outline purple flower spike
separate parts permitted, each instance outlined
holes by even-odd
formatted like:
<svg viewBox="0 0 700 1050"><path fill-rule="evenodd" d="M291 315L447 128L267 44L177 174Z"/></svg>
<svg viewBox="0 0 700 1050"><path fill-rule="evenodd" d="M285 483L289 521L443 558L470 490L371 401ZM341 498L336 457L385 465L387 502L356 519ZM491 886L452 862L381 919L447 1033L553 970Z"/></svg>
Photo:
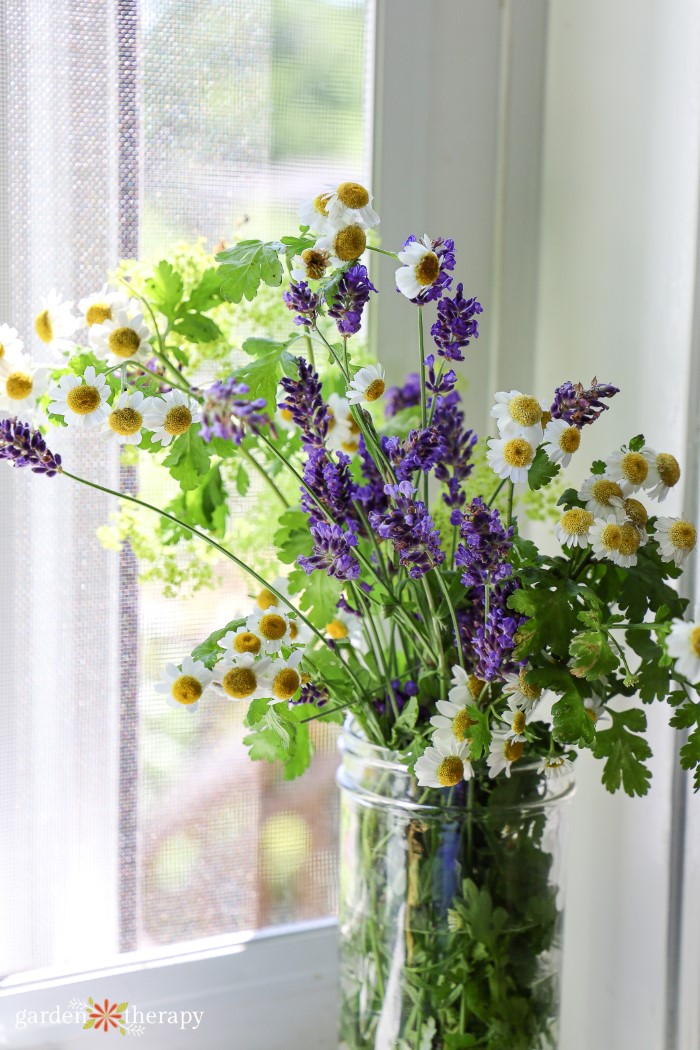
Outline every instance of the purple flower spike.
<svg viewBox="0 0 700 1050"><path fill-rule="evenodd" d="M301 496L301 508L314 519L319 514L317 499L333 519L346 524L355 520L356 514L353 502L357 497L357 491L349 470L350 458L341 452L336 454L337 461L333 460L324 448L311 448L303 472L304 487ZM312 498L311 492L316 499Z"/></svg>
<svg viewBox="0 0 700 1050"><path fill-rule="evenodd" d="M572 384L569 380L555 390L554 401L550 410L552 418L562 418L572 426L576 427L580 430L584 425L591 424L609 407L602 399L610 399L618 393L619 389L609 384L599 384L594 376L589 390L585 390L581 383Z"/></svg>
<svg viewBox="0 0 700 1050"><path fill-rule="evenodd" d="M314 521L311 526L311 533L314 539L314 549L311 557L299 556L297 561L307 574L320 569L324 570L327 574L340 580L356 580L360 573L360 566L351 549L357 546L357 537L352 531L344 532L340 526L322 521Z"/></svg>
<svg viewBox="0 0 700 1050"><path fill-rule="evenodd" d="M311 328L316 328L316 315L319 304L319 296L311 290L306 282L292 283L290 290L284 292L282 297L288 309L299 314L294 319L295 324Z"/></svg>
<svg viewBox="0 0 700 1050"><path fill-rule="evenodd" d="M439 534L424 503L414 499L415 490L409 481L403 481L396 485L386 485L384 491L395 505L385 513L370 512L369 519L371 525L382 539L390 539L402 565L408 568L410 577L418 578L446 559L439 545Z"/></svg>
<svg viewBox="0 0 700 1050"><path fill-rule="evenodd" d="M513 528L504 529L497 509L490 510L481 498L477 497L472 501L465 514L458 510L453 511L450 520L453 525L460 527L460 534L464 542L458 545L455 555L455 563L465 568L461 580L465 586L473 587L496 582L511 575L512 567L506 560L512 545Z"/></svg>
<svg viewBox="0 0 700 1050"><path fill-rule="evenodd" d="M297 361L299 378L282 377L281 385L287 395L286 400L279 404L280 410L288 412L294 422L300 429L304 446L322 448L328 433L329 419L327 406L323 400L321 383L318 374L304 358L300 357Z"/></svg>
<svg viewBox="0 0 700 1050"><path fill-rule="evenodd" d="M356 264L344 273L334 292L329 304L328 314L335 319L339 333L344 336L354 335L360 330L362 313L365 305L369 301L370 293L378 291L369 279L367 268L362 264Z"/></svg>
<svg viewBox="0 0 700 1050"><path fill-rule="evenodd" d="M421 385L419 373L410 373L402 387L393 386L386 391L385 398L385 418L391 418L403 409L419 405L421 398Z"/></svg>
<svg viewBox="0 0 700 1050"><path fill-rule="evenodd" d="M439 355L454 361L464 360L461 350L479 336L478 323L474 318L484 310L476 298L464 299L463 286L460 282L453 300L447 297L442 298L438 304L438 319L431 328L431 334L438 348Z"/></svg>
<svg viewBox="0 0 700 1050"><path fill-rule="evenodd" d="M449 507L458 507L463 505L466 499L462 486L472 471L471 457L477 438L473 431L465 427L464 415L460 408L460 398L455 390L444 397L440 396L436 399L433 425L439 433L445 453L435 467L435 478L447 484L447 492L443 493L443 500Z"/></svg>
<svg viewBox="0 0 700 1050"><path fill-rule="evenodd" d="M226 380L214 382L205 392L205 399L202 410L201 437L206 443L216 437L231 441L239 446L245 436L246 425L254 431L258 428L269 424L269 419L263 412L266 406L266 400L261 398L250 400L245 397L250 391L245 384L238 382L235 376L230 376Z"/></svg>
<svg viewBox="0 0 700 1050"><path fill-rule="evenodd" d="M28 467L32 472L52 477L62 472L61 459L60 455L54 454L48 449L41 433L15 417L0 420L0 459L6 459L16 468Z"/></svg>
<svg viewBox="0 0 700 1050"><path fill-rule="evenodd" d="M427 370L426 385L427 390L432 393L438 395L446 395L452 392L457 382L457 376L454 370L450 369L442 374L438 380L434 366L435 359L433 353L425 358L425 365Z"/></svg>

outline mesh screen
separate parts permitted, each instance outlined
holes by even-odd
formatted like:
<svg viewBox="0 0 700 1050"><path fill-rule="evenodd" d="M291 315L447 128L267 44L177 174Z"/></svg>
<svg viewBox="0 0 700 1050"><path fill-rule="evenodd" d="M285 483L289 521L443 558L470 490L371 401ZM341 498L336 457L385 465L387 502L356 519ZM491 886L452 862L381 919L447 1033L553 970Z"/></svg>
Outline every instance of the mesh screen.
<svg viewBox="0 0 700 1050"><path fill-rule="evenodd" d="M47 966L84 967L126 950L323 916L335 909L335 744L326 730L317 731L313 770L297 783L284 784L275 768L250 763L243 745L242 708L215 699L186 721L164 707L151 688L166 660L179 659L207 633L251 605L244 578L226 569L219 589L190 598L165 600L156 585L135 586L134 558L102 550L93 533L113 508L104 496L57 479L30 478L6 468L0 475L3 629L0 633L0 733L8 745L8 761L0 765L0 833L11 845L0 868L0 975ZM0 316L29 335L40 296L55 285L73 299L93 291L121 254L166 255L174 243L204 238L209 248L248 226L250 236L277 235L295 219L295 204L312 186L345 177L367 178L371 0L149 0L97 5L89 0L7 0L0 10L2 63L0 150L0 236L7 265L0 270ZM78 473L128 489L139 481L108 452L61 435L56 446Z"/></svg>

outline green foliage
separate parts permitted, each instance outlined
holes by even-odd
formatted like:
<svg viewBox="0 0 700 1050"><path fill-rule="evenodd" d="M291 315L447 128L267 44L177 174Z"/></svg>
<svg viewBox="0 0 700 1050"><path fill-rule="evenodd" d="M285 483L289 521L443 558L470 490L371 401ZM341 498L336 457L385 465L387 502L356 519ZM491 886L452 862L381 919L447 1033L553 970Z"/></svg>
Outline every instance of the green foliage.
<svg viewBox="0 0 700 1050"><path fill-rule="evenodd" d="M300 510L292 509L284 512L279 518L279 528L275 534L274 540L279 560L285 564L295 563L300 555L309 556L313 547L313 539L310 532L308 515Z"/></svg>
<svg viewBox="0 0 700 1050"><path fill-rule="evenodd" d="M543 448L539 448L537 451L531 466L528 472L528 485L531 490L535 491L549 484L560 471L560 466L550 460Z"/></svg>
<svg viewBox="0 0 700 1050"><path fill-rule="evenodd" d="M300 776L309 766L313 753L313 747L308 726L304 719L318 713L313 705L297 705L290 709L284 704L269 706L266 700L252 702L245 722L253 729L242 741L248 747L251 759L282 763L284 768L284 779L290 780Z"/></svg>
<svg viewBox="0 0 700 1050"><path fill-rule="evenodd" d="M169 505L168 510L187 524L204 529L219 538L225 537L228 515L228 497L219 466L214 466L204 476L197 488L188 489L184 491ZM179 529L174 526L173 538L179 539Z"/></svg>
<svg viewBox="0 0 700 1050"><path fill-rule="evenodd" d="M262 397L266 402L268 415L274 416L276 409L278 384L283 375L297 377L297 358L287 351L288 341L283 343L265 339L248 339L243 345L243 350L255 359L237 368L236 373L237 378L249 387L248 397L252 400Z"/></svg>
<svg viewBox="0 0 700 1050"><path fill-rule="evenodd" d="M320 571L314 571L309 575L300 567L293 570L288 577L290 595L300 595L299 602L300 609L307 614L309 620L317 629L322 629L334 619L338 601L343 589L342 583L334 578L326 575Z"/></svg>
<svg viewBox="0 0 700 1050"><path fill-rule="evenodd" d="M648 792L651 774L644 762L653 755L647 740L639 734L645 731L647 723L645 713L637 708L621 712L610 711L612 727L597 731L593 751L596 758L605 759L602 781L608 791L615 792L621 785L629 796L644 795Z"/></svg>
<svg viewBox="0 0 700 1050"><path fill-rule="evenodd" d="M554 588L542 587L517 590L509 599L508 604L510 608L530 618L518 630L518 645L515 651L516 659L522 659L530 655L535 655L547 649L557 656L568 656L570 640L576 628L576 612L572 605L577 593L576 587L568 581L560 581Z"/></svg>
<svg viewBox="0 0 700 1050"><path fill-rule="evenodd" d="M278 242L264 242L257 240L243 240L217 254L216 259L220 263L219 272L222 296L233 303L240 303L244 296L249 302L254 299L262 281L271 286L278 286L282 283L283 269L278 254L283 246Z"/></svg>

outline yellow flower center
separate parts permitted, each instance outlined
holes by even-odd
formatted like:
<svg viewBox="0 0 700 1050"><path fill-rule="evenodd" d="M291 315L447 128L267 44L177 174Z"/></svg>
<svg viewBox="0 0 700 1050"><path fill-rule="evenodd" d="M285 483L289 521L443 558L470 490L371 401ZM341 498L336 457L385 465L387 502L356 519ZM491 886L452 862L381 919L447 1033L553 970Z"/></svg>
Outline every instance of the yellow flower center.
<svg viewBox="0 0 700 1050"><path fill-rule="evenodd" d="M53 338L53 328L48 310L44 310L35 318L35 331L39 338L45 343L50 343Z"/></svg>
<svg viewBox="0 0 700 1050"><path fill-rule="evenodd" d="M620 539L618 549L621 555L626 556L634 555L637 551L641 543L641 539L638 529L630 522L626 522L621 526L620 533Z"/></svg>
<svg viewBox="0 0 700 1050"><path fill-rule="evenodd" d="M97 324L101 324L112 317L111 308L109 305L102 303L95 303L88 307L85 317L88 327Z"/></svg>
<svg viewBox="0 0 700 1050"><path fill-rule="evenodd" d="M178 405L171 408L167 413L163 425L166 432L172 435L180 435L186 433L189 429L192 423L192 414L189 408L183 405Z"/></svg>
<svg viewBox="0 0 700 1050"><path fill-rule="evenodd" d="M550 756L547 760L546 764L549 769L557 770L561 768L564 764L564 759L560 757L554 756Z"/></svg>
<svg viewBox="0 0 700 1050"><path fill-rule="evenodd" d="M521 758L524 751L524 743L520 742L506 741L503 754L508 762L516 762Z"/></svg>
<svg viewBox="0 0 700 1050"><path fill-rule="evenodd" d="M615 551L619 549L622 537L622 531L620 526L615 523L610 523L603 528L601 535L601 541L606 550L611 551Z"/></svg>
<svg viewBox="0 0 700 1050"><path fill-rule="evenodd" d="M462 759L455 755L449 755L444 758L438 767L436 772L437 778L441 786L446 787L452 787L459 783L463 776L464 772L464 765Z"/></svg>
<svg viewBox="0 0 700 1050"><path fill-rule="evenodd" d="M366 235L364 230L359 224L353 224L342 229L335 234L334 247L335 254L340 261L350 261L359 257L364 251L366 247Z"/></svg>
<svg viewBox="0 0 700 1050"><path fill-rule="evenodd" d="M140 429L143 423L143 418L141 414L133 408L126 407L113 410L108 417L108 422L109 426L113 431L121 436L130 436L137 433Z"/></svg>
<svg viewBox="0 0 700 1050"><path fill-rule="evenodd" d="M291 620L289 629L290 631L290 637L293 642L296 639L299 633L299 631L297 623Z"/></svg>
<svg viewBox="0 0 700 1050"><path fill-rule="evenodd" d="M440 268L439 259L436 253L432 251L428 251L422 258L415 268L415 273L416 279L421 286L427 287L433 284L439 276Z"/></svg>
<svg viewBox="0 0 700 1050"><path fill-rule="evenodd" d="M269 607L277 604L277 598L269 589L263 588L258 595L256 601L259 608L264 611L268 609Z"/></svg>
<svg viewBox="0 0 700 1050"><path fill-rule="evenodd" d="M690 636L690 640L691 646L696 656L700 657L700 626L698 626L693 629Z"/></svg>
<svg viewBox="0 0 700 1050"><path fill-rule="evenodd" d="M506 442L503 447L503 459L509 466L520 468L529 466L533 459L534 455L534 451L531 445L523 438L515 438Z"/></svg>
<svg viewBox="0 0 700 1050"><path fill-rule="evenodd" d="M258 627L260 632L267 641L278 641L284 637L288 629L286 620L280 615L276 613L269 613L261 617Z"/></svg>
<svg viewBox="0 0 700 1050"><path fill-rule="evenodd" d="M530 427L540 422L542 417L542 409L537 399L533 396L520 394L510 400L509 405L509 412L512 419L521 426Z"/></svg>
<svg viewBox="0 0 700 1050"><path fill-rule="evenodd" d="M574 508L565 512L560 520L560 524L564 531L571 535L581 535L587 532L590 528L594 521L593 514L580 508Z"/></svg>
<svg viewBox="0 0 700 1050"><path fill-rule="evenodd" d="M301 255L307 275L311 279L317 280L322 277L329 263L329 253L310 248L303 251Z"/></svg>
<svg viewBox="0 0 700 1050"><path fill-rule="evenodd" d="M381 397L385 390L385 383L383 379L378 378L371 381L364 392L364 399L369 402L375 401Z"/></svg>
<svg viewBox="0 0 700 1050"><path fill-rule="evenodd" d="M634 524L641 527L645 526L648 520L648 514L646 509L641 502L633 498L628 498L624 500L624 509L627 516Z"/></svg>
<svg viewBox="0 0 700 1050"><path fill-rule="evenodd" d="M470 695L475 701L479 699L486 683L484 681L480 680L474 675L469 675L468 680L468 690Z"/></svg>
<svg viewBox="0 0 700 1050"><path fill-rule="evenodd" d="M527 699L531 701L537 700L540 698L542 691L541 687L528 683L526 676L525 671L521 670L518 676L518 687L521 694Z"/></svg>
<svg viewBox="0 0 700 1050"><path fill-rule="evenodd" d="M349 634L349 631L347 627L342 621L336 619L327 625L325 629L327 634L332 638L336 640L341 640L347 638Z"/></svg>
<svg viewBox="0 0 700 1050"><path fill-rule="evenodd" d="M545 428L552 418L550 410L542 411L540 422L543 429Z"/></svg>
<svg viewBox="0 0 700 1050"><path fill-rule="evenodd" d="M133 329L129 327L121 327L116 329L109 334L108 342L111 352L117 357L125 359L131 357L138 349L140 345L140 338L137 332Z"/></svg>
<svg viewBox="0 0 700 1050"><path fill-rule="evenodd" d="M227 671L222 681L222 685L225 692L234 699L244 699L251 695L255 690L257 686L257 679L253 670L249 668L234 667Z"/></svg>
<svg viewBox="0 0 700 1050"><path fill-rule="evenodd" d="M470 739L469 730L472 726L478 724L471 717L467 709L463 708L458 712L453 721L452 729L454 737L459 741L464 741Z"/></svg>
<svg viewBox="0 0 700 1050"><path fill-rule="evenodd" d="M668 487L672 487L676 485L680 478L680 468L678 463L673 455L666 453L659 453L656 459L656 467L662 482Z"/></svg>
<svg viewBox="0 0 700 1050"><path fill-rule="evenodd" d="M315 197L313 201L313 207L316 212L323 217L327 217L327 204L330 194L326 192Z"/></svg>
<svg viewBox="0 0 700 1050"><path fill-rule="evenodd" d="M354 417L350 416L349 415L348 420L350 432L353 436L359 436L360 432L360 428Z"/></svg>
<svg viewBox="0 0 700 1050"><path fill-rule="evenodd" d="M369 202L369 193L362 185L355 182L343 182L337 189L338 198L348 209L360 209L366 206Z"/></svg>
<svg viewBox="0 0 700 1050"><path fill-rule="evenodd" d="M276 675L273 681L273 696L281 700L288 700L292 698L300 686L301 680L299 673L294 669L289 667L285 667Z"/></svg>
<svg viewBox="0 0 700 1050"><path fill-rule="evenodd" d="M611 501L613 497L623 498L623 494L619 484L608 479L595 480L591 488L591 496L597 502L607 507L612 507L613 505Z"/></svg>
<svg viewBox="0 0 700 1050"><path fill-rule="evenodd" d="M173 683L171 691L172 696L179 704L188 705L195 703L201 697L203 690L202 685L198 679L193 676L187 675L182 675Z"/></svg>
<svg viewBox="0 0 700 1050"><path fill-rule="evenodd" d="M25 373L15 372L9 375L6 380L6 393L8 397L14 400L22 400L26 398L31 394L33 387L33 382L31 376Z"/></svg>
<svg viewBox="0 0 700 1050"><path fill-rule="evenodd" d="M234 636L233 645L233 649L239 653L248 653L257 654L261 648L261 641L254 633L247 631L238 633Z"/></svg>
<svg viewBox="0 0 700 1050"><path fill-rule="evenodd" d="M674 546L678 549L684 551L691 551L695 548L696 542L696 529L692 524L683 520L672 523L668 531L669 538Z"/></svg>
<svg viewBox="0 0 700 1050"><path fill-rule="evenodd" d="M288 409L281 409L280 414L283 419L288 422L292 422L293 418L292 412Z"/></svg>
<svg viewBox="0 0 700 1050"><path fill-rule="evenodd" d="M630 452L623 456L621 463L621 469L624 477L633 485L640 485L646 480L649 468L648 464L642 455L634 452Z"/></svg>
<svg viewBox="0 0 700 1050"><path fill-rule="evenodd" d="M341 448L345 453L351 454L357 452L359 445L359 441L355 441L341 442Z"/></svg>
<svg viewBox="0 0 700 1050"><path fill-rule="evenodd" d="M523 733L526 726L526 717L523 711L517 711L513 717L511 727L513 732L519 735Z"/></svg>
<svg viewBox="0 0 700 1050"><path fill-rule="evenodd" d="M581 438L580 431L575 427L570 427L562 432L559 439L559 446L565 453L570 454L578 450Z"/></svg>
<svg viewBox="0 0 700 1050"><path fill-rule="evenodd" d="M66 396L66 402L71 411L78 415L86 415L96 410L101 405L101 399L99 390L95 387L90 385L82 384L71 389Z"/></svg>

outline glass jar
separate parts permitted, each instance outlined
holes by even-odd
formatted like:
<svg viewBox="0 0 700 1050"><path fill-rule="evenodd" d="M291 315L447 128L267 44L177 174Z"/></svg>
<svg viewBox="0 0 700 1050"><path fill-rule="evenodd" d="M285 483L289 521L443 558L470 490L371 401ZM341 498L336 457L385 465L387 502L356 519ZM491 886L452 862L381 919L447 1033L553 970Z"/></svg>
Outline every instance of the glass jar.
<svg viewBox="0 0 700 1050"><path fill-rule="evenodd" d="M340 1044L343 1050L557 1050L563 905L562 858L566 802L575 791L571 775L548 780L537 772L537 764L514 763L510 777L472 780L450 789L421 789L400 754L367 743L348 722L340 738L342 764L337 774L341 792L340 948L341 1003Z"/></svg>

